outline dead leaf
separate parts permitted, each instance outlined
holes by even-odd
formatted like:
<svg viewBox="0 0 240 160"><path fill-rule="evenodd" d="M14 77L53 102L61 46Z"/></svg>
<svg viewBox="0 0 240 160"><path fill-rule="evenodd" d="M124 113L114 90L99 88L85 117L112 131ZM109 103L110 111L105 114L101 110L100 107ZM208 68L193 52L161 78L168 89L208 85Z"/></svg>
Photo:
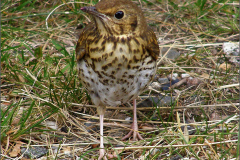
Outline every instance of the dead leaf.
<svg viewBox="0 0 240 160"><path fill-rule="evenodd" d="M25 64L26 65L30 64L28 63L35 61L36 60L38 60L34 57L30 58Z"/></svg>
<svg viewBox="0 0 240 160"><path fill-rule="evenodd" d="M99 145L100 144L92 144L92 148L97 148Z"/></svg>
<svg viewBox="0 0 240 160"><path fill-rule="evenodd" d="M190 86L196 86L200 84L201 82L201 80L196 77L194 78L188 78L187 80L187 84L188 88Z"/></svg>
<svg viewBox="0 0 240 160"><path fill-rule="evenodd" d="M11 152L9 153L10 157L17 157L18 155L21 151L20 146L21 148L22 143L23 145L24 143L20 141L16 141L15 143L16 143Z"/></svg>
<svg viewBox="0 0 240 160"><path fill-rule="evenodd" d="M204 74L200 75L201 78L208 79L210 78L210 75L206 73L202 73Z"/></svg>
<svg viewBox="0 0 240 160"><path fill-rule="evenodd" d="M21 74L16 75L18 76L19 80L19 81L24 83L25 81L25 80Z"/></svg>
<svg viewBox="0 0 240 160"><path fill-rule="evenodd" d="M16 117L15 116L11 124L14 125L18 124L20 120L20 118Z"/></svg>
<svg viewBox="0 0 240 160"><path fill-rule="evenodd" d="M219 66L220 69L225 70L229 69L233 66L232 65L228 63L227 65L225 62L223 63Z"/></svg>
<svg viewBox="0 0 240 160"><path fill-rule="evenodd" d="M65 147L63 147L62 150L64 154L70 154L72 150L73 149L69 146Z"/></svg>
<svg viewBox="0 0 240 160"><path fill-rule="evenodd" d="M9 102L2 102L2 105L8 106L12 104Z"/></svg>

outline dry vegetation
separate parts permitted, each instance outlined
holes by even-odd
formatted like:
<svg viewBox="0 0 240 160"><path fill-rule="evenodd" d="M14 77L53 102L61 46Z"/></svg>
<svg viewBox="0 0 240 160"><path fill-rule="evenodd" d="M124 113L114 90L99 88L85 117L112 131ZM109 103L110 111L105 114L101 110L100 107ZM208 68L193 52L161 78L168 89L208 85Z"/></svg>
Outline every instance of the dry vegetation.
<svg viewBox="0 0 240 160"><path fill-rule="evenodd" d="M191 1L177 0L142 0L136 1L142 8L149 24L153 28L159 39L160 48L167 47L181 54L176 60L168 59L164 52L159 58L159 68L156 78L165 78L176 73L180 81L167 90L151 89L138 98L139 102L148 96L152 97L160 94L166 97L174 97L175 101L167 106L146 106L138 108L140 130L144 140L136 142L130 141L120 141L123 134L127 133L130 120L126 120L132 113L129 104L117 107L109 107L106 115L104 132L106 136L106 149L110 152L118 153L119 159L236 159L239 155L238 149L239 111L239 81L238 70L239 60L237 55L225 53L222 46L224 42L239 42L239 2L231 0L212 1L208 0L195 0ZM37 150L46 149L44 153L40 155L41 159L97 159L98 155L99 124L95 106L92 105L90 97L79 82L76 69L74 48L77 40L79 31L88 23L90 17L78 9L82 6L94 4L98 1L75 2L38 0L32 1L17 1L7 0L1 3L2 24L1 33L1 153L1 159L36 159L36 157L27 157L22 154L24 148L32 148ZM194 79L182 78L181 75L187 73Z"/></svg>

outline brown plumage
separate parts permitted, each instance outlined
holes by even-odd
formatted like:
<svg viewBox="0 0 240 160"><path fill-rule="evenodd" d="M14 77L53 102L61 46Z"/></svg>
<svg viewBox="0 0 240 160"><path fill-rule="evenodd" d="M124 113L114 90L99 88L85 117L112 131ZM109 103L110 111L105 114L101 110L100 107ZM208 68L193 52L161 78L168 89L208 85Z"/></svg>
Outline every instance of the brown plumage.
<svg viewBox="0 0 240 160"><path fill-rule="evenodd" d="M93 21L86 26L81 34L77 43L76 52L76 56L79 73L79 77L82 83L86 88L91 97L93 103L98 106L98 112L100 116L100 148L103 148L102 130L103 124L103 117L106 106L116 106L134 100L134 113L132 131L126 136L123 139L129 138L133 131L133 140L142 139L142 138L138 132L136 117L136 102L134 99L146 89L156 73L156 62L159 52L159 48L156 37L153 31L147 26L145 18L141 10L132 2L128 0L102 0L93 7L83 7L81 10L90 14L93 16ZM104 158L104 149L100 149L100 154L99 159Z"/></svg>

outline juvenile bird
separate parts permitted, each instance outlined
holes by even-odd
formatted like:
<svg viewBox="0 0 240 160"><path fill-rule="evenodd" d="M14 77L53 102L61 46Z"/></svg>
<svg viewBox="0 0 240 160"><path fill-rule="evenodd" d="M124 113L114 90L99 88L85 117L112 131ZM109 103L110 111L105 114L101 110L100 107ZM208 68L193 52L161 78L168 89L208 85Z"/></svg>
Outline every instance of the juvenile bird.
<svg viewBox="0 0 240 160"><path fill-rule="evenodd" d="M133 140L143 139L138 131L136 111L136 97L145 90L153 79L157 68L156 63L159 53L159 47L155 33L148 27L142 11L136 4L129 0L100 0L95 6L87 7L82 7L81 10L92 15L93 21L86 26L80 36L76 48L76 56L79 73L79 77L83 85L87 90L93 103L98 106L97 111L100 117L100 152L99 159L106 158L103 142L103 122L106 106L118 106L133 100L133 118L132 129L122 140L129 138L133 133Z"/></svg>

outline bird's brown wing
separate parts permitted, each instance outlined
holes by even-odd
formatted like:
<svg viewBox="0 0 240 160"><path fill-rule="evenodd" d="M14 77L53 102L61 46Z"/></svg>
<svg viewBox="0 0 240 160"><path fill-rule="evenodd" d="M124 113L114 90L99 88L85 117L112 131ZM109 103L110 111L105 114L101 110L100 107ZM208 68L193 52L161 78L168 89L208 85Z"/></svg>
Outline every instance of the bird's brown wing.
<svg viewBox="0 0 240 160"><path fill-rule="evenodd" d="M95 31L96 33L96 28L94 24L95 23L89 23L83 30L80 34L76 47L76 57L77 61L81 60L86 54L88 54L86 49L87 47L87 40L89 36L89 35L93 35L94 33Z"/></svg>
<svg viewBox="0 0 240 160"><path fill-rule="evenodd" d="M159 55L160 51L156 36L152 29L149 27L148 26L146 36L147 44L146 49L149 51L150 55L155 59L153 60L157 60L157 59Z"/></svg>

